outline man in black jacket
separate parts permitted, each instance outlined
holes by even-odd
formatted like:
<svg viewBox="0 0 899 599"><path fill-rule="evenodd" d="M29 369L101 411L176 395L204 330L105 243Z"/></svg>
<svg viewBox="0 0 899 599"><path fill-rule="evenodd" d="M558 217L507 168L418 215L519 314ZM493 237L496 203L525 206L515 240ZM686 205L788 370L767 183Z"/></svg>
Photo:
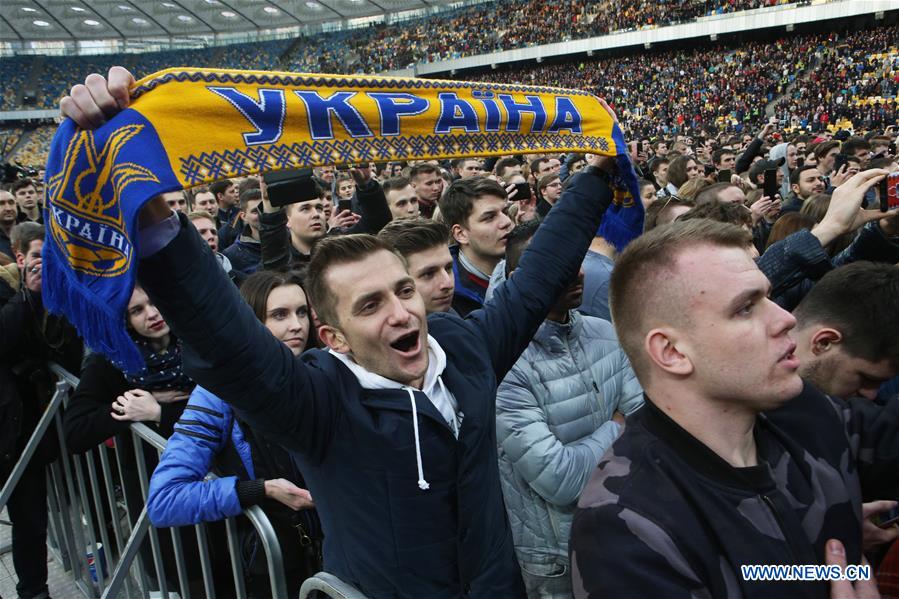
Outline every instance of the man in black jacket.
<svg viewBox="0 0 899 599"><path fill-rule="evenodd" d="M47 315L41 303L42 273L41 252L44 240L44 226L31 222L16 225L12 232L18 279L12 286L4 279L0 281L0 403L0 482L5 483L14 468L50 399L53 386L47 366L50 361L58 362L71 372L77 373L82 351L81 343L72 327L61 318ZM46 544L47 516L45 467L55 456L54 432L51 426L18 482L7 506L12 524L13 561L18 580L16 587L19 598L47 597L47 557Z"/></svg>
<svg viewBox="0 0 899 599"><path fill-rule="evenodd" d="M796 319L767 298L771 286L749 254L750 234L737 226L699 219L658 228L632 243L618 258L611 285L612 314L620 340L646 393L645 407L628 421L625 431L606 454L581 497L571 536L575 596L754 597L820 597L828 592L824 582L753 580L742 566L824 564L829 540L842 541L850 565L862 562L861 494L857 448L868 447L876 461L898 456L899 404L872 414L869 404L847 404L826 396L800 379L796 347L789 335Z"/></svg>
<svg viewBox="0 0 899 599"><path fill-rule="evenodd" d="M525 252L514 278L498 289L493 300L464 319L452 314L425 315L424 303L399 256L377 238L365 235L342 236L320 242L306 274L311 302L322 323L318 331L329 351L309 350L299 359L268 333L218 267L206 243L157 197L142 209L142 247L163 247L140 262L139 279L184 345L185 369L196 381L232 405L254 429L293 452L315 498L325 533L324 560L326 568L372 597L521 597L524 591L500 489L496 439L495 402L497 385L525 349L556 299L575 276L612 196L608 183L615 160L597 157L594 164L575 177ZM95 99L86 106L69 97L62 101L64 112L83 126L91 126L84 114L115 103L113 96L127 101L131 75L122 69L112 69L108 86L74 87L72 96Z"/></svg>
<svg viewBox="0 0 899 599"><path fill-rule="evenodd" d="M356 194L361 214L359 220L349 228L328 231L328 222L325 216L325 203L331 201L325 198L325 190L316 185L319 196L283 206L273 206L265 195L261 206L260 223L260 233L263 269L278 269L288 267L299 268L308 264L314 245L328 234L352 234L359 233L376 234L392 219L383 190L379 183L371 177L370 168L351 169L356 185Z"/></svg>

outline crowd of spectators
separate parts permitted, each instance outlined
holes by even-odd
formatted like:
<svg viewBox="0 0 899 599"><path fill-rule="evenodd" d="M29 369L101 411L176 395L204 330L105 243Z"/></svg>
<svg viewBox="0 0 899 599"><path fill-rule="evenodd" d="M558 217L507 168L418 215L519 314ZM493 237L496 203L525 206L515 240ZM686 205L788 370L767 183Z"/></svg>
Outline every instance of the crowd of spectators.
<svg viewBox="0 0 899 599"><path fill-rule="evenodd" d="M216 522L260 505L276 531L291 595L308 575L324 568L370 596L579 597L596 596L825 596L823 579L773 585L742 575L744 564L873 564L888 583L897 570L899 528L875 519L896 506L895 466L899 453L899 269L899 211L878 210L887 174L898 170L895 127L858 125L853 135L743 115L741 135L716 123L782 94L800 72L854 37L818 36L781 41L766 54L759 43L652 57L628 94L604 78L624 78L627 66L544 65L524 79L585 77L626 116L628 147L641 195L615 208L643 216L643 233L623 245L600 234L623 173L621 162L599 155L548 153L317 167L288 185L254 176L161 194L142 213L139 280L121 317L146 366L141 372L123 372L99 352L88 353L63 317L47 314L42 301L44 225L42 182L18 174L0 190L0 477L7 477L49 398L47 360L61 361L81 378L62 417L68 450L78 454L126 433L131 422L144 422L169 441L165 453L145 460L153 473L146 493L134 492L142 465L126 460L119 476L129 514L145 513L157 528ZM47 597L45 464L54 458L52 446L33 463L9 502L19 596ZM253 597L271 594L259 569L259 541L241 564ZM884 78L880 48L853 56ZM166 568L174 591L201 571ZM132 81L117 69L108 92L118 98ZM175 553L161 544L148 561L163 563ZM719 113L736 81L743 95ZM896 28L868 32L886 43ZM697 88L662 85L673 78L692 82ZM650 98L644 106L626 105L641 93ZM77 119L68 97L61 112Z"/></svg>
<svg viewBox="0 0 899 599"><path fill-rule="evenodd" d="M844 120L849 120L867 128L896 122L897 113L896 97L899 92L899 43L896 27L883 27L872 30L858 31L816 47L816 63L808 76L777 103L776 113L781 121L795 127L818 127Z"/></svg>
<svg viewBox="0 0 899 599"><path fill-rule="evenodd" d="M373 73L408 67L420 62L431 62L503 50L602 35L613 32L671 25L711 14L721 14L780 4L790 4L801 0L667 0L663 2L628 2L623 5L606 0L518 0L498 1L494 0L387 25L382 23L348 31L319 33L296 40L276 40L188 50L175 50L134 54L75 57L47 57L35 77L35 98L27 103L28 107L52 108L66 91L58 75L81 76L93 72L107 72L110 65L119 64L142 76L170 66L196 66L329 73ZM26 57L0 59L0 78L5 82L0 101L0 110L19 107L21 98L17 97L32 69L32 62Z"/></svg>
<svg viewBox="0 0 899 599"><path fill-rule="evenodd" d="M767 120L766 106L781 95L775 114L784 126L803 127L816 131L843 120L868 127L896 123L897 54L896 43L899 27L887 26L844 34L789 35L772 42L753 41L737 45L722 45L661 52L648 51L630 55L531 66L523 68L488 72L478 76L482 80L577 88L592 91L614 104L625 127L636 135L651 137L694 130L741 131L747 127L758 126Z"/></svg>
<svg viewBox="0 0 899 599"><path fill-rule="evenodd" d="M834 33L788 35L771 42L753 41L730 45L710 45L691 49L662 51L646 50L627 55L536 65L522 68L490 71L478 75L462 74L461 78L585 89L604 97L615 106L625 128L635 136L652 138L682 132L715 130L735 133L764 124L772 113L783 127L817 131L838 126L878 127L897 122L896 94L899 87L899 56L896 43L899 27L883 26L842 35ZM204 64L215 55L232 68L275 68L278 52L262 44L236 46L225 53L218 49L180 52L174 55L164 52L140 56L140 66L148 73L171 64ZM39 127L25 146L8 159L34 167L45 162L52 127ZM50 60L45 67L56 81L63 81L67 72L104 72L109 66L92 59L77 59L67 66ZM290 65L298 71L312 71L316 64L305 62ZM64 93L64 88L57 83L45 99ZM320 56L314 48L303 46L309 57ZM346 44L346 33L336 34L334 39ZM289 43L283 40L278 47L283 48ZM330 60L335 60L339 52L335 51ZM773 100L772 112L766 109Z"/></svg>

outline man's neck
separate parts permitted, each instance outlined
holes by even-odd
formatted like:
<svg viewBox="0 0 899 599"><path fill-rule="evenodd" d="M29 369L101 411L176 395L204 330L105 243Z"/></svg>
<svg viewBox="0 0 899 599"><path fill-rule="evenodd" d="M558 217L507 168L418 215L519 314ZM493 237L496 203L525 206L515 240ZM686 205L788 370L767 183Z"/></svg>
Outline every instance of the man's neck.
<svg viewBox="0 0 899 599"><path fill-rule="evenodd" d="M566 309L559 309L553 308L547 315L546 320L559 324L567 324L570 319L570 310Z"/></svg>
<svg viewBox="0 0 899 599"><path fill-rule="evenodd" d="M21 209L22 213L30 220L34 222L38 221L40 215L40 211L37 206L36 206L29 210Z"/></svg>
<svg viewBox="0 0 899 599"><path fill-rule="evenodd" d="M8 237L11 233L11 232L15 225L15 220L9 223L0 221L0 230Z"/></svg>
<svg viewBox="0 0 899 599"><path fill-rule="evenodd" d="M614 260L617 254L615 247L606 241L603 237L597 236L592 240L589 250L607 257Z"/></svg>
<svg viewBox="0 0 899 599"><path fill-rule="evenodd" d="M290 233L291 238L291 242L294 248L300 253L304 255L308 255L311 253L312 245L311 243L304 240L293 232Z"/></svg>
<svg viewBox="0 0 899 599"><path fill-rule="evenodd" d="M733 405L695 397L689 398L675 391L651 393L647 391L654 404L691 435L735 468L751 467L758 464L757 450L753 432L757 417L756 413Z"/></svg>
<svg viewBox="0 0 899 599"><path fill-rule="evenodd" d="M259 231L255 228L249 225L248 224L243 235L244 237L248 237L256 241L260 241ZM245 231L249 231L248 233Z"/></svg>
<svg viewBox="0 0 899 599"><path fill-rule="evenodd" d="M466 252L464 248L460 248L460 253L464 255L465 259L482 273L486 275L488 280L500 259L484 257L473 252ZM475 275L479 273L471 273Z"/></svg>

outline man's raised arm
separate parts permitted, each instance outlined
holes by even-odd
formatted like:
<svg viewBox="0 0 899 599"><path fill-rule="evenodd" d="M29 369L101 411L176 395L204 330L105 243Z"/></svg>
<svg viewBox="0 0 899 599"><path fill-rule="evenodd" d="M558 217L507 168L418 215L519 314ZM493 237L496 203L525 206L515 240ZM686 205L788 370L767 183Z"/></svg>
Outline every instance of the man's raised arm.
<svg viewBox="0 0 899 599"><path fill-rule="evenodd" d="M607 182L614 163L610 158L596 157L593 164L574 176L525 251L518 267L512 277L496 289L491 300L468 317L488 345L497 379L502 379L526 347L558 297L574 281L589 246L597 231L603 215L612 201L612 191Z"/></svg>
<svg viewBox="0 0 899 599"><path fill-rule="evenodd" d="M313 455L324 446L329 435L336 405L331 399L328 386L302 360L295 358L288 348L274 338L255 316L221 268L208 246L185 217L177 218L161 198L157 197L146 204L140 215L140 246L142 258L138 270L138 278L176 336L183 342L184 370L191 378L233 406L250 425L287 447ZM61 102L63 116L70 116L82 127L94 128L113 115L114 107L122 106L121 94L133 81L129 73L121 68L110 71L109 85L105 95L93 75Z"/></svg>

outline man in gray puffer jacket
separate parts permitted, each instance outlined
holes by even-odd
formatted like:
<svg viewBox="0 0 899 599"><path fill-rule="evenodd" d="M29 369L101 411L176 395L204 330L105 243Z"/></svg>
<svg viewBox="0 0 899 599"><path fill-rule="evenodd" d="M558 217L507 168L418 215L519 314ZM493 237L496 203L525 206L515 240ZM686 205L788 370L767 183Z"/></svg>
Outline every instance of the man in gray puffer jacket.
<svg viewBox="0 0 899 599"><path fill-rule="evenodd" d="M624 418L642 405L642 390L609 322L580 314L572 309L581 304L584 274L582 270L576 281L558 300L532 341L498 388L497 407L497 436L502 487L512 529L515 548L529 597L572 597L568 552L569 533L576 503L601 457L620 433ZM518 226L509 237L506 254L507 275L511 273L537 227L536 223Z"/></svg>

